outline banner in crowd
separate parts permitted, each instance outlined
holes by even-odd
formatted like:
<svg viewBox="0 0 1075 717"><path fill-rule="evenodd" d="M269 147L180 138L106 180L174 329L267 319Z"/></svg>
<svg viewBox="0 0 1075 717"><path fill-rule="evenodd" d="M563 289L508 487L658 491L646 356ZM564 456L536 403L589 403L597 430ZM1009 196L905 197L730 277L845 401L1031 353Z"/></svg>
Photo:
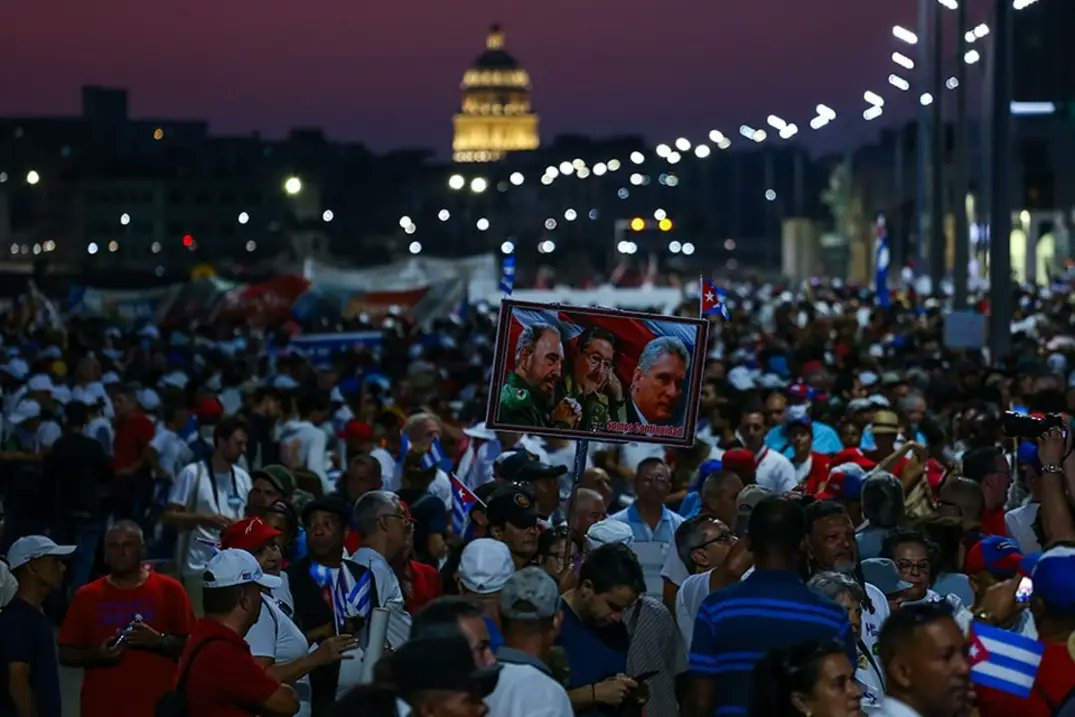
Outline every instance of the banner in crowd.
<svg viewBox="0 0 1075 717"><path fill-rule="evenodd" d="M301 296L306 293L310 285L308 280L298 275L283 275L258 283L241 285L225 294L217 307L213 317L228 321L243 321L249 325L262 327L275 325L288 320L291 316L292 308Z"/></svg>
<svg viewBox="0 0 1075 717"><path fill-rule="evenodd" d="M486 425L493 429L578 439L648 442L689 447L694 441L698 397L709 323L703 320L606 309L553 306L504 299L501 306Z"/></svg>
<svg viewBox="0 0 1075 717"><path fill-rule="evenodd" d="M306 357L315 365L325 365L330 363L336 355L358 348L365 349L376 349L381 346L383 334L379 331L360 331L356 332L310 334L292 337L284 350L294 351Z"/></svg>

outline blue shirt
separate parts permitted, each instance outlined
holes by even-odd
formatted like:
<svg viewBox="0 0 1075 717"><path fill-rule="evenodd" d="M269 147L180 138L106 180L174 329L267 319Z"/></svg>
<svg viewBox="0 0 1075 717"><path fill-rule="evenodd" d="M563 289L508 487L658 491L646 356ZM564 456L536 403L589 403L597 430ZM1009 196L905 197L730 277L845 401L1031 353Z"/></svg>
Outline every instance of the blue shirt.
<svg viewBox="0 0 1075 717"><path fill-rule="evenodd" d="M583 623L565 601L561 601L563 618L557 642L563 648L569 667L568 690L594 684L619 674L627 674L627 658L629 641L626 629L622 622L614 623L607 628L603 628L599 634ZM576 712L576 717L605 714L602 710L585 709Z"/></svg>
<svg viewBox="0 0 1075 717"><path fill-rule="evenodd" d="M675 550L675 531L684 520L682 516L662 506L662 515L654 530L642 519L636 503L631 506L610 516L610 518L629 524L633 534L632 550L638 558L646 581L646 593L659 598L663 590L663 581L660 575L668 550Z"/></svg>
<svg viewBox="0 0 1075 717"><path fill-rule="evenodd" d="M61 696L56 647L51 626L48 619L40 610L16 596L0 613L0 717L14 717L16 712L10 696L8 677L10 664L17 662L29 664L29 682L38 717L61 717Z"/></svg>
<svg viewBox="0 0 1075 717"><path fill-rule="evenodd" d="M856 647L852 629L844 609L810 590L793 571L756 570L741 582L709 595L702 604L696 619L688 666L695 677L712 678L716 683L715 715L746 715L748 711L752 672L755 665L767 652L813 639L833 638L843 643L852 664L856 664Z"/></svg>
<svg viewBox="0 0 1075 717"><path fill-rule="evenodd" d="M827 455L833 455L845 449L836 430L831 426L819 421L812 421L813 434L811 451ZM791 458L795 454L788 438L786 424L773 427L765 436L764 443L771 449L779 451L786 457Z"/></svg>
<svg viewBox="0 0 1075 717"><path fill-rule="evenodd" d="M690 491L684 498L679 508L679 515L686 519L693 517L701 512L701 500L699 491Z"/></svg>

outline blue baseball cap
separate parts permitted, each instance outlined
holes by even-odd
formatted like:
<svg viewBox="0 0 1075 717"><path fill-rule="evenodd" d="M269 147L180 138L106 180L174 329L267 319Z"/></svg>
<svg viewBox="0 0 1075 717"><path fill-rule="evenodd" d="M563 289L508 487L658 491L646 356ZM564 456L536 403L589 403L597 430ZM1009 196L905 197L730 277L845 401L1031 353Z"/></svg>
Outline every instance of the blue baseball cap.
<svg viewBox="0 0 1075 717"><path fill-rule="evenodd" d="M1034 586L1034 596L1040 597L1049 611L1068 616L1075 616L1075 547L1058 546L1039 554L1026 555L1023 565L1024 570L1030 573Z"/></svg>
<svg viewBox="0 0 1075 717"><path fill-rule="evenodd" d="M1009 538L1000 536L985 536L967 551L964 564L964 573L970 575L986 572L999 576L1013 576L1023 568L1024 558L1016 542Z"/></svg>
<svg viewBox="0 0 1075 717"><path fill-rule="evenodd" d="M1038 455L1038 447L1034 442L1024 441L1019 444L1017 454L1017 460L1018 464L1023 464L1028 465L1040 472L1041 464Z"/></svg>

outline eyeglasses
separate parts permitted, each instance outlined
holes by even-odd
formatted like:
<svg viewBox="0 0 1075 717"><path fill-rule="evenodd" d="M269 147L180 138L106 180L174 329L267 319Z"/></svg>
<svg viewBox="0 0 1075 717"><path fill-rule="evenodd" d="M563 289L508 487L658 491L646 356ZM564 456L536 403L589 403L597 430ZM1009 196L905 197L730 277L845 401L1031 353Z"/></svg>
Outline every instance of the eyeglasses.
<svg viewBox="0 0 1075 717"><path fill-rule="evenodd" d="M403 522L405 530L414 530L414 523L410 520L408 520L407 516L399 514L386 514L379 517L399 519Z"/></svg>
<svg viewBox="0 0 1075 717"><path fill-rule="evenodd" d="M912 574L917 573L927 573L930 569L930 564L928 560L915 561L907 560L900 560L895 562L899 570L907 572Z"/></svg>
<svg viewBox="0 0 1075 717"><path fill-rule="evenodd" d="M606 371L610 370L613 366L613 362L594 352L583 354L591 368L595 369L599 368Z"/></svg>
<svg viewBox="0 0 1075 717"><path fill-rule="evenodd" d="M725 531L710 539L696 546L693 550L703 549L709 545L715 543L732 544L738 541L738 537L729 531Z"/></svg>

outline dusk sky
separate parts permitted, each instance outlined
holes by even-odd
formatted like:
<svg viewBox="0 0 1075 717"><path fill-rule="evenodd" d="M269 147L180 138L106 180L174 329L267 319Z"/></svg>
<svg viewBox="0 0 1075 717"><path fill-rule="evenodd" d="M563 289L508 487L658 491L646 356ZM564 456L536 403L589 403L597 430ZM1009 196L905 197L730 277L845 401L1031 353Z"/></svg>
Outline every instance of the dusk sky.
<svg viewBox="0 0 1075 717"><path fill-rule="evenodd" d="M916 4L908 0L522 0L311 0L302 3L277 0L153 0L146 2L52 0L14 3L0 28L0 115L75 114L82 84L128 87L134 117L208 118L213 133L260 133L276 138L295 126L321 126L330 138L362 141L376 149L427 145L444 154L450 143L452 114L458 109L461 74L483 48L488 25L498 21L505 27L508 48L530 72L544 141L565 132L603 136L639 132L655 142L684 134L700 138L714 126L732 135L743 121L760 126L771 111L805 128L819 100L832 105L848 121L821 144L835 150L847 136L864 137L862 90L888 91L893 22L913 25Z"/></svg>

